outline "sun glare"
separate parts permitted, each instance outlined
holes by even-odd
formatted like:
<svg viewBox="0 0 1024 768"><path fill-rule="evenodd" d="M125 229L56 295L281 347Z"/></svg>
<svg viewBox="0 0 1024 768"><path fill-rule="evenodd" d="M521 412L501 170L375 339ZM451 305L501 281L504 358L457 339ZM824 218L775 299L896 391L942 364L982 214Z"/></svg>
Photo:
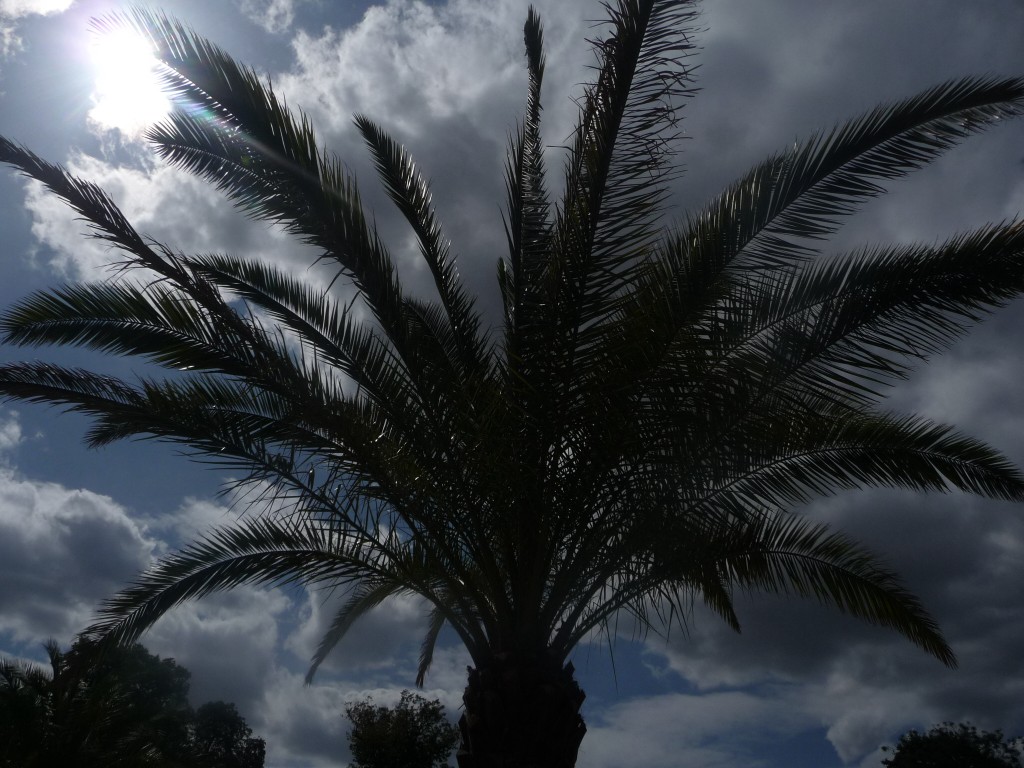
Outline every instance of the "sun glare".
<svg viewBox="0 0 1024 768"><path fill-rule="evenodd" d="M95 74L93 98L94 104L88 116L102 128L116 128L129 135L137 136L148 126L166 116L170 108L170 102L161 90L157 74L159 63L149 42L135 32L126 29L107 31L94 37L90 51Z"/></svg>

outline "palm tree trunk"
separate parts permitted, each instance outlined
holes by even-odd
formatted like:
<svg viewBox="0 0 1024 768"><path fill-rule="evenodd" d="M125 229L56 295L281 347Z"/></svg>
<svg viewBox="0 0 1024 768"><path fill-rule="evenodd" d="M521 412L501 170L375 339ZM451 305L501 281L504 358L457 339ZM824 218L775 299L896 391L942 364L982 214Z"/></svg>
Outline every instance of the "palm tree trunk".
<svg viewBox="0 0 1024 768"><path fill-rule="evenodd" d="M573 677L574 669L571 663L564 665L547 651L539 655L526 656L498 653L487 663L469 669L469 681L463 697L465 711L459 723L462 740L457 756L459 768L573 768L586 727L579 710L586 696Z"/></svg>

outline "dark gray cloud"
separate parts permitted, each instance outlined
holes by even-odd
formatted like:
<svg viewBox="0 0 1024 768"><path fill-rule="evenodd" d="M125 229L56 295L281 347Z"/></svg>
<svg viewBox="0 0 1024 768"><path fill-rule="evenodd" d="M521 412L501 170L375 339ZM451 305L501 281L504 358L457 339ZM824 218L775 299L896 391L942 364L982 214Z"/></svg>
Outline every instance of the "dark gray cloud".
<svg viewBox="0 0 1024 768"><path fill-rule="evenodd" d="M21 645L34 646L51 636L65 641L86 625L99 601L148 564L154 543L124 508L109 498L84 490L70 489L54 483L32 481L0 465L0 636Z"/></svg>
<svg viewBox="0 0 1024 768"><path fill-rule="evenodd" d="M1024 630L1024 607L1020 602L1019 584L1024 580L1024 520L1015 506L959 497L921 497L883 492L851 494L812 506L808 515L826 520L864 541L896 569L939 622L959 657L960 668L948 670L894 633L857 622L810 603L765 596L740 596L737 607L744 631L737 636L707 611L696 610L689 636L678 635L668 643L649 641L649 653L667 656L670 666L702 690L711 691L775 683L799 686L804 709L836 728L831 740L846 760L858 759L905 728L926 726L941 720L969 720L989 728L1002 727L1010 732L1024 731L1024 706L1019 694L1024 685L1016 660ZM864 724L864 708L887 715ZM841 724L861 718L854 733ZM778 694L770 690L759 695L772 701Z"/></svg>

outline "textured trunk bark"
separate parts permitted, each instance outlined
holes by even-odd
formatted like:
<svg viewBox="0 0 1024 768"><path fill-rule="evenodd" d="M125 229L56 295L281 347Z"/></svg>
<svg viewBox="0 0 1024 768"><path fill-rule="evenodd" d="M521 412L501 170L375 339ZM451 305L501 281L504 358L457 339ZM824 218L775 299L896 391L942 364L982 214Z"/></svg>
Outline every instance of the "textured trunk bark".
<svg viewBox="0 0 1024 768"><path fill-rule="evenodd" d="M459 724L462 741L457 757L459 768L573 768L576 762L578 749L586 730L580 711L585 695L574 679L572 663L563 665L547 654L531 657L497 654L488 663L469 669L469 681L463 697L465 710Z"/></svg>

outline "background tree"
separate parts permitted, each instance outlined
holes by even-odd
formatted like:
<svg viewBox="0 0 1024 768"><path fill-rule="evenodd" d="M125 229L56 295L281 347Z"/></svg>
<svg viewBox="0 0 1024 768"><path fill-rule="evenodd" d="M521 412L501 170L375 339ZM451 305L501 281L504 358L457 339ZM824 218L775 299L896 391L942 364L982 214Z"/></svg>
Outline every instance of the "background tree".
<svg viewBox="0 0 1024 768"><path fill-rule="evenodd" d="M932 727L926 734L912 730L901 736L895 747L882 746L883 751L892 752L892 756L882 760L882 765L888 768L1024 768L1024 743L1020 738L1007 740L999 730L993 732L981 731L969 723L958 723L946 722Z"/></svg>
<svg viewBox="0 0 1024 768"><path fill-rule="evenodd" d="M568 660L577 643L625 613L643 629L686 617L696 597L738 631L735 591L805 596L899 632L949 666L956 660L934 620L891 570L851 539L798 513L810 498L877 485L1024 501L1024 474L998 452L942 423L886 409L887 386L948 345L982 316L1024 292L1024 223L1010 220L929 245L885 245L817 258L841 223L894 180L934 160L962 140L1024 111L1024 79L968 78L949 82L783 148L680 222L665 217L681 106L693 91L689 59L697 9L689 0L620 0L606 4L607 24L593 39L596 76L584 93L560 183L549 185L540 123L544 54L540 19L531 8L525 28L528 89L525 120L512 137L506 172L508 257L497 264L501 306L495 330L463 286L424 181L406 151L365 116L355 118L389 196L410 224L437 291L434 299L409 295L344 163L320 148L311 126L251 71L184 25L144 10L99 21L99 30L128 25L152 40L180 109L148 133L160 157L215 184L249 216L278 224L317 251L331 289L308 285L274 265L223 254L185 254L139 234L104 191L2 138L0 157L67 201L123 259L111 281L42 291L11 308L0 322L7 343L75 345L141 358L153 366L130 379L38 361L0 365L0 394L92 415L90 445L141 435L185 445L192 454L231 470L258 510L167 556L104 606L91 634L108 642L132 642L175 604L245 584L300 583L346 595L314 655L310 675L355 622L391 596L414 594L429 606L417 680L422 683L443 628L452 627L471 655L459 758L462 768L573 766L585 728L579 711L584 698Z"/></svg>
<svg viewBox="0 0 1024 768"><path fill-rule="evenodd" d="M5 740L18 744L19 751L8 756L10 766L82 766L86 768L105 766L173 766L187 740L191 709L187 701L189 673L169 659L161 660L137 644L100 653L96 643L79 639L65 652L51 641L46 644L51 673L31 665L19 667L22 677L32 680L31 693L36 703L32 713L37 718L28 731L37 742L31 744L15 730L26 724L13 722L0 724Z"/></svg>
<svg viewBox="0 0 1024 768"><path fill-rule="evenodd" d="M252 731L233 703L217 701L204 703L196 711L192 722L190 743L192 756L190 764L196 768L263 768L265 757L265 743L263 739L252 737Z"/></svg>
<svg viewBox="0 0 1024 768"><path fill-rule="evenodd" d="M459 729L447 720L444 708L439 700L430 700L405 690L396 706L374 705L372 698L346 705L345 713L352 725L348 738L354 768L444 768L459 739Z"/></svg>
<svg viewBox="0 0 1024 768"><path fill-rule="evenodd" d="M39 754L48 735L47 723L50 719L50 702L47 694L50 678L43 669L35 665L19 663L8 659L0 659L0 768L13 768L17 766L38 764Z"/></svg>
<svg viewBox="0 0 1024 768"><path fill-rule="evenodd" d="M251 730L232 705L219 702L208 703L194 713L188 702L189 672L171 659L161 659L139 646L100 648L95 642L79 638L66 653L51 641L46 644L51 669L49 673L37 666L0 659L0 768L104 768L263 768L264 741L250 738Z"/></svg>

